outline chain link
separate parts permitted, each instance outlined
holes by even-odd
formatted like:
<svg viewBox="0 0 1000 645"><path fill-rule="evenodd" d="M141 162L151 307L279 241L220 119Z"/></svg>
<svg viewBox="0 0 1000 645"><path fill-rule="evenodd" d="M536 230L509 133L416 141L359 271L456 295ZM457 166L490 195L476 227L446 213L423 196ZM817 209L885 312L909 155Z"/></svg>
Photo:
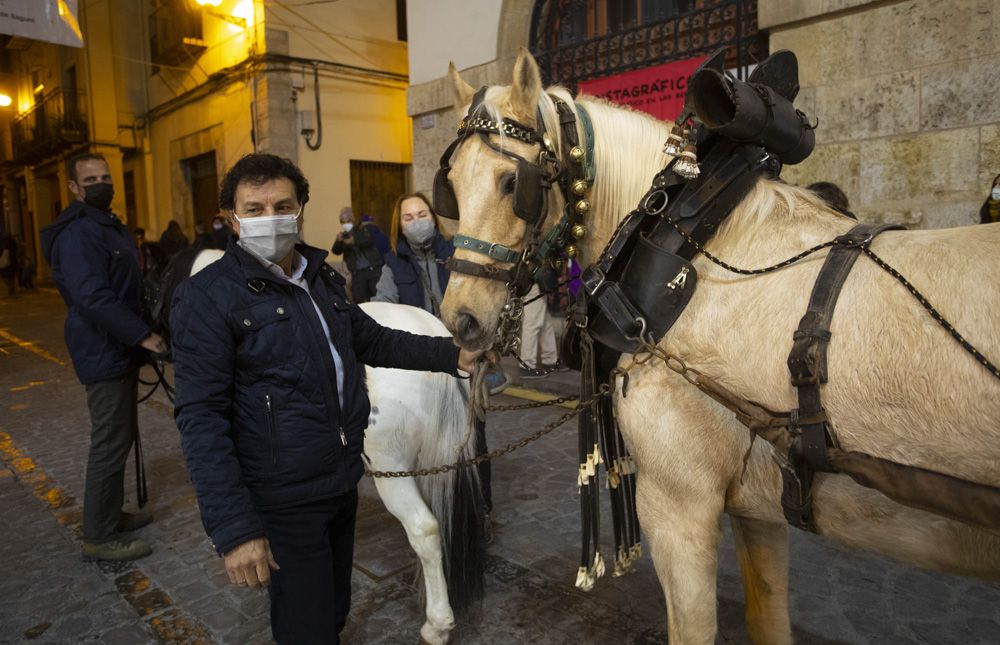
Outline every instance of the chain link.
<svg viewBox="0 0 1000 645"><path fill-rule="evenodd" d="M378 471L366 470L366 475L370 477L387 478L394 478L415 477L442 474L478 465L486 461L500 457L531 443L550 433L587 409L593 408L602 398L609 395L611 390L609 384L603 384L594 397L584 402L534 433L517 441L500 448L470 459L460 460L455 463L410 471ZM547 401L532 405L538 407L553 404ZM572 397L561 397L567 399Z"/></svg>

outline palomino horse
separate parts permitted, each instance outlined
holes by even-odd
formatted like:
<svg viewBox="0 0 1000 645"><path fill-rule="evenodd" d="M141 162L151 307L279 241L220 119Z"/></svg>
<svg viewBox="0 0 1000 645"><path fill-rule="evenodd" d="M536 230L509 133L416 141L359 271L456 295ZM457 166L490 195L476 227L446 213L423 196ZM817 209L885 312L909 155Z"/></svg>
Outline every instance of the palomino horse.
<svg viewBox="0 0 1000 645"><path fill-rule="evenodd" d="M637 501L639 515L666 599L670 643L677 645L714 643L716 632L716 577L721 513L730 514L745 587L748 628L754 642L773 645L792 641L788 608L788 528L780 505L781 479L771 444L752 438L735 416L657 361L633 370L626 398L615 391L615 409L626 443L638 466ZM824 405L842 447L996 487L1000 483L1000 384L962 350L894 279L863 258L849 277L833 322ZM750 278L726 272L699 255L695 261L700 288L660 346L739 395L776 411L797 407L785 360L821 264L822 254L776 272ZM850 547L874 551L923 566L991 579L1000 579L1000 535L896 503L842 475L818 475L812 492L817 531ZM1000 302L1000 225L961 229L887 232L874 242L876 252L905 275L987 356L1000 359L1000 330L994 321ZM671 125L593 98L578 97L593 122L596 175L590 194L589 235L577 245L583 266L597 258L619 220L639 202L654 175L671 159L660 151ZM762 178L706 246L711 254L748 269L770 265L847 231L854 225L802 189ZM490 134L492 147L476 136L465 138L451 157L450 179L460 213L459 234L522 250L527 225L512 211L514 161L497 147L534 161L540 146ZM552 96L573 105L570 95L558 86L543 92L536 62L523 50L515 63L512 85L488 87L478 116L497 123L503 117L535 129L538 113L553 140L561 134ZM508 292L501 281L454 273L442 308L445 322L464 347L490 347ZM458 112L464 114L474 90L451 68ZM554 227L562 208L560 192L553 188L543 232ZM507 265L460 247L455 257L480 264ZM565 160L568 145L556 139L555 154Z"/></svg>
<svg viewBox="0 0 1000 645"><path fill-rule="evenodd" d="M445 644L455 624L452 602L459 609L481 594L484 558L483 543L483 501L477 469L465 468L458 472L423 477L375 478L376 489L388 511L400 521L421 564L426 594L426 620L419 631L423 641L432 645ZM405 471L421 469L472 458L475 452L474 437L467 437L468 382L445 374L367 367L367 384L372 411L365 437L364 449L369 469L376 471ZM383 326L425 335L451 336L440 320L420 308L386 303L364 303L361 308ZM222 257L223 251L203 250L193 260L190 276ZM165 285L167 296L175 285Z"/></svg>

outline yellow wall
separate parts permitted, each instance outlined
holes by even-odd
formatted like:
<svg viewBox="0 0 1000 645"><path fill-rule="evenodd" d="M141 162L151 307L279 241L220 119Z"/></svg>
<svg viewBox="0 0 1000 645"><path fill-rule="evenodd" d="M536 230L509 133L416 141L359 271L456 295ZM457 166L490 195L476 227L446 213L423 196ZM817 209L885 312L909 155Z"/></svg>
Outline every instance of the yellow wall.
<svg viewBox="0 0 1000 645"><path fill-rule="evenodd" d="M341 208L351 204L350 159L410 164L412 157L410 122L406 115L405 91L401 88L388 88L346 80L330 78L321 80L321 97L323 117L323 141L319 150L311 152L303 142L299 146L299 164L311 185L311 195L304 226L304 238L307 244L329 249L341 228L338 217ZM313 106L312 89L299 99L299 107Z"/></svg>

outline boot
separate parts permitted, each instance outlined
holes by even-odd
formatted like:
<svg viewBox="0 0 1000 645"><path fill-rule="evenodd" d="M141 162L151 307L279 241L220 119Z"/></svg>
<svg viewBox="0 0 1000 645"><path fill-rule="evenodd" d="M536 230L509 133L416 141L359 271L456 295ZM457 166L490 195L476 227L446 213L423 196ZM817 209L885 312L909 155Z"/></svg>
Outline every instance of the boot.
<svg viewBox="0 0 1000 645"><path fill-rule="evenodd" d="M152 514L146 513L141 513L135 514L123 511L122 510L116 530L122 533L134 531L150 524L153 520Z"/></svg>
<svg viewBox="0 0 1000 645"><path fill-rule="evenodd" d="M120 538L101 543L83 543L82 554L84 559L95 560L130 561L146 557L152 553L151 547L143 539L134 539Z"/></svg>

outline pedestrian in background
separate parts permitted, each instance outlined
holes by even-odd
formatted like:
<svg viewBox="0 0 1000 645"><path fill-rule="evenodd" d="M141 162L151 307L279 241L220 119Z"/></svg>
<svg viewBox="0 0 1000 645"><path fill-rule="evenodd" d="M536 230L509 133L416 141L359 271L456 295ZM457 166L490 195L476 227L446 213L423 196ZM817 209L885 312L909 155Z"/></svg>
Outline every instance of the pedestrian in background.
<svg viewBox="0 0 1000 645"><path fill-rule="evenodd" d="M991 223L1000 220L1000 175L997 175L992 182L990 192L987 196L980 210L980 223Z"/></svg>
<svg viewBox="0 0 1000 645"><path fill-rule="evenodd" d="M367 302L374 297L384 261L382 254L375 246L371 230L366 226L355 227L352 208L348 206L343 208L340 213L340 221L343 229L337 236L332 248L334 254L343 255L344 261L351 276L351 292L353 301L357 304Z"/></svg>
<svg viewBox="0 0 1000 645"><path fill-rule="evenodd" d="M371 215L366 214L361 217L361 226L367 228L371 233L375 246L383 257L390 252L391 248L389 239L378 227L374 222Z"/></svg>
<svg viewBox="0 0 1000 645"><path fill-rule="evenodd" d="M171 220L163 234L162 234L158 243L160 248L168 259L178 252L189 246L189 241L176 220Z"/></svg>
<svg viewBox="0 0 1000 645"><path fill-rule="evenodd" d="M538 277L524 299L520 353L522 365L519 370L520 379L527 380L544 378L549 372L561 369L556 342L555 332L548 315L546 295L555 291L559 280L551 268L544 268L538 272Z"/></svg>
<svg viewBox="0 0 1000 645"><path fill-rule="evenodd" d="M220 207L230 213L239 242L231 242L223 257L184 282L176 289L171 320L176 380L175 415L204 525L234 585L257 587L269 585L272 633L278 644L337 643L349 611L358 480L363 476L363 439L371 408L365 386L365 366L448 372L471 371L480 353L458 349L450 338L427 337L382 327L347 299L343 280L326 262L326 251L297 243L310 184L292 162L267 153L243 156L226 174L220 186Z"/></svg>
<svg viewBox="0 0 1000 645"><path fill-rule="evenodd" d="M161 337L151 331L141 315L143 283L133 236L109 208L114 195L109 166L102 155L87 153L73 157L67 163L68 189L76 198L41 235L43 252L68 310L64 333L76 374L85 387L92 426L83 505L83 556L102 560L133 560L151 554L150 545L128 533L150 523L152 516L123 513L125 467L129 451L137 436L137 384L139 368L144 361L144 350L160 353L167 349Z"/></svg>
<svg viewBox="0 0 1000 645"><path fill-rule="evenodd" d="M225 218L220 215L213 217L211 227L212 229L211 234L213 238L213 248L220 250L224 250L227 248L229 239L232 235L232 231L227 224Z"/></svg>
<svg viewBox="0 0 1000 645"><path fill-rule="evenodd" d="M14 237L5 232L0 232L0 278L6 283L9 297L13 297L16 291L16 285L20 270L20 266L18 254L18 244Z"/></svg>

